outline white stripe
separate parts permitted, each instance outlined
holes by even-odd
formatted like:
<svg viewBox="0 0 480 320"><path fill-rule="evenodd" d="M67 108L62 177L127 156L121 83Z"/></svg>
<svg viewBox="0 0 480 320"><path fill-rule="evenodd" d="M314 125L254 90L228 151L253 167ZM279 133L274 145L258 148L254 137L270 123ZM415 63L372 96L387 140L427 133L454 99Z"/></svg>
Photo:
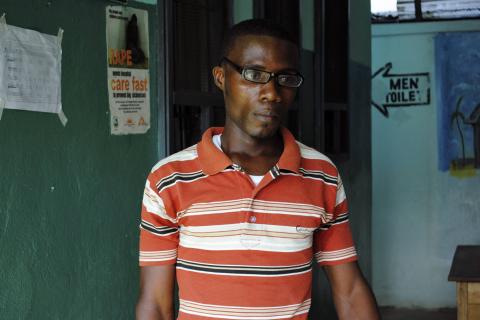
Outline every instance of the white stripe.
<svg viewBox="0 0 480 320"><path fill-rule="evenodd" d="M300 304L291 305L276 307L240 307L232 306L210 305L197 303L180 299L180 311L186 313L200 316L224 319L254 319L259 320L280 319L291 318L297 315L303 314L308 312L310 307L311 301L309 299Z"/></svg>
<svg viewBox="0 0 480 320"><path fill-rule="evenodd" d="M139 258L140 261L146 262L165 261L169 260L176 259L177 255L177 249L172 249L174 250L158 251L140 251Z"/></svg>
<svg viewBox="0 0 480 320"><path fill-rule="evenodd" d="M272 179L275 179L275 177L272 171L269 171L270 174Z"/></svg>
<svg viewBox="0 0 480 320"><path fill-rule="evenodd" d="M314 149L307 146L298 141L296 141L299 146L301 155L301 157L307 159L322 160L327 162L334 166L333 162L326 156L323 154Z"/></svg>
<svg viewBox="0 0 480 320"><path fill-rule="evenodd" d="M357 255L354 247L350 247L345 249L333 251L321 251L316 253L315 256L317 262L334 261L344 260Z"/></svg>
<svg viewBox="0 0 480 320"><path fill-rule="evenodd" d="M158 216L163 219L167 220L175 224L177 223L177 220L173 218L168 215L165 209L164 203L158 193L151 188L148 180L145 186L143 200L143 204L148 212Z"/></svg>
<svg viewBox="0 0 480 320"><path fill-rule="evenodd" d="M169 184L168 184L161 189L159 190L159 194L160 193L166 189L174 186L178 183L191 183L201 179L207 178L209 176L205 175L203 176L199 176L201 177L191 180L177 180L176 182Z"/></svg>
<svg viewBox="0 0 480 320"><path fill-rule="evenodd" d="M318 229L324 231L330 230L330 229L335 227L336 226L350 222L349 221L349 219L345 219L345 220L338 222L334 222L330 224L328 224L324 226L319 227Z"/></svg>
<svg viewBox="0 0 480 320"><path fill-rule="evenodd" d="M349 221L349 219L347 219L339 222L335 222L331 224L327 224L326 226L320 227L319 226L319 230L321 230L325 231L330 229L336 226L350 222Z"/></svg>
<svg viewBox="0 0 480 320"><path fill-rule="evenodd" d="M336 202L335 206L336 206L342 203L346 198L345 190L344 189L343 182L340 176L338 178L338 183L336 197Z"/></svg>
<svg viewBox="0 0 480 320"><path fill-rule="evenodd" d="M294 203L253 200L249 198L242 199L207 203L196 203L186 210L178 213L177 215L179 219L184 217L193 216L215 214L231 213L243 211L248 211L261 213L265 213L286 215L303 216L319 218L325 223L331 220L332 216L331 214L327 214L323 208L314 205Z"/></svg>
<svg viewBox="0 0 480 320"><path fill-rule="evenodd" d="M268 312L275 311L273 312L283 311L287 311L294 310L302 306L310 305L312 299L306 299L303 303L287 305L282 306L264 307L252 307L232 306L218 305L206 304L180 299L180 303L183 305L189 305L193 307L201 307L207 310L231 311L240 313L261 312Z"/></svg>
<svg viewBox="0 0 480 320"><path fill-rule="evenodd" d="M204 233L217 232L236 231L241 230L248 231L250 230L257 231L276 232L281 233L292 234L296 236L308 234L314 231L317 228L311 227L302 227L302 232L298 232L296 226L289 226L275 225L265 224L251 223L241 222L243 223L229 224L217 225L195 226L182 226L180 232L183 233L188 231L190 233Z"/></svg>
<svg viewBox="0 0 480 320"><path fill-rule="evenodd" d="M177 249L172 249L172 250L154 251L140 251L140 255L145 256L150 256L163 255L167 255L176 254L177 253Z"/></svg>
<svg viewBox="0 0 480 320"><path fill-rule="evenodd" d="M282 202L278 202L261 200L254 200L250 198L242 198L240 199L223 201L213 202L196 203L192 205L192 208L204 209L205 208L210 208L213 206L217 207L221 207L235 204L240 203L244 203L260 205L269 206L274 206L285 208L289 208L297 210L310 210L323 211L323 208L314 205L301 203Z"/></svg>
<svg viewBox="0 0 480 320"><path fill-rule="evenodd" d="M295 239L297 240L288 239L288 241L282 240L279 238L272 238L249 236L240 235L242 236L233 236L226 239L225 237L213 238L201 238L186 236L180 236L180 245L187 248L215 251L236 250L240 251L245 250L255 250L269 252L298 252L311 248L312 242L307 239L301 240Z"/></svg>
<svg viewBox="0 0 480 320"><path fill-rule="evenodd" d="M144 230L144 231L149 233L153 235L153 236L162 237L166 237L171 236L179 232L178 229L170 227L157 227L151 226L155 231L150 230L146 228L141 224L140 225L140 229ZM161 232L166 230L163 228L167 228L172 229L172 230L165 232Z"/></svg>
<svg viewBox="0 0 480 320"><path fill-rule="evenodd" d="M311 248L314 228L309 228L310 233L302 233L296 232L296 227L290 227L243 223L241 224L225 225L198 227L182 227L180 230L180 245L184 247L205 250L211 250L215 251L224 250L245 250L252 249L273 252L296 252ZM195 232L233 231L238 230L240 234L224 236L210 237L203 237L195 236ZM280 232L289 233L298 238L288 238L267 236L261 234L255 235L255 231L264 232ZM191 234L185 234L184 231L194 232ZM253 234L245 234L250 230Z"/></svg>
<svg viewBox="0 0 480 320"><path fill-rule="evenodd" d="M287 270L294 269L310 265L310 263L305 263L297 265L274 265L270 266L260 265L239 265L241 264L233 265L223 265L208 263L191 261L187 260L181 259L181 262L185 264L197 266L195 265L203 265L211 267L216 267L220 269L232 269L232 270L244 268L251 269L251 268L255 268L255 270L266 270L264 271L273 270Z"/></svg>
<svg viewBox="0 0 480 320"><path fill-rule="evenodd" d="M329 179L337 181L338 179L338 177L326 173L326 172L318 170L311 170L303 168L299 168L299 171L306 174L323 176L324 177L327 179Z"/></svg>
<svg viewBox="0 0 480 320"><path fill-rule="evenodd" d="M291 172L281 171L281 175L286 175L297 176L301 177L303 175L293 172Z"/></svg>
<svg viewBox="0 0 480 320"><path fill-rule="evenodd" d="M186 260L179 260L177 261L183 265L194 267L200 267L208 268L208 271L202 270L197 270L177 265L177 269L186 270L184 271L206 274L213 274L223 276L234 276L257 277L274 277L291 276L311 272L311 263L291 266L270 266L236 265L223 265L203 263L197 263ZM260 272L265 271L279 272L286 271L294 271L298 271L282 274L260 274ZM240 273L217 272L213 270L236 271L249 271L252 272L248 274ZM306 270L297 270L307 268Z"/></svg>
<svg viewBox="0 0 480 320"><path fill-rule="evenodd" d="M313 177L309 176L301 175L301 178L306 179L310 179L320 181L327 185L335 187L337 187L337 183L330 182L327 180L320 177Z"/></svg>
<svg viewBox="0 0 480 320"><path fill-rule="evenodd" d="M152 168L151 172L153 172L157 170L162 166L170 162L179 161L185 161L192 160L198 157L197 150L197 145L194 145L190 147L181 151L161 160Z"/></svg>
<svg viewBox="0 0 480 320"><path fill-rule="evenodd" d="M349 222L348 215L349 215L347 211L346 213L340 214L337 216L335 220L329 222L328 224L331 226L333 226L341 224L348 222Z"/></svg>
<svg viewBox="0 0 480 320"><path fill-rule="evenodd" d="M203 271L188 269L181 267L176 266L176 269L184 270L185 271L198 273L214 275L225 276L246 277L277 277L284 277L297 275L306 273L311 272L311 269L306 270L293 273L283 274L243 274L237 273L233 274L223 273L213 272L207 271Z"/></svg>
<svg viewBox="0 0 480 320"><path fill-rule="evenodd" d="M165 258L140 258L139 262L159 262L173 260L177 257L173 256L175 257Z"/></svg>
<svg viewBox="0 0 480 320"><path fill-rule="evenodd" d="M199 174L203 174L201 170L197 171L191 172L179 172L177 171L173 172L169 175L164 177L159 181L156 184L157 188L161 185L166 184L168 185L174 183L179 178L188 178L198 176Z"/></svg>
<svg viewBox="0 0 480 320"><path fill-rule="evenodd" d="M331 225L334 226L339 225L349 222L349 219L344 219L346 220L343 220L339 222L335 222Z"/></svg>

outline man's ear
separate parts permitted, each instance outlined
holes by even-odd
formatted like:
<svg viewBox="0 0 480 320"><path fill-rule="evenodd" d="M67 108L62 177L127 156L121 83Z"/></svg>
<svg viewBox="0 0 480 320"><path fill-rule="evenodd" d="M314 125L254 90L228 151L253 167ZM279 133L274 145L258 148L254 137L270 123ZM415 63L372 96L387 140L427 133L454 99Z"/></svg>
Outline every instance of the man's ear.
<svg viewBox="0 0 480 320"><path fill-rule="evenodd" d="M215 84L219 89L223 91L224 89L224 84L225 76L224 69L220 66L216 66L212 69L212 73Z"/></svg>

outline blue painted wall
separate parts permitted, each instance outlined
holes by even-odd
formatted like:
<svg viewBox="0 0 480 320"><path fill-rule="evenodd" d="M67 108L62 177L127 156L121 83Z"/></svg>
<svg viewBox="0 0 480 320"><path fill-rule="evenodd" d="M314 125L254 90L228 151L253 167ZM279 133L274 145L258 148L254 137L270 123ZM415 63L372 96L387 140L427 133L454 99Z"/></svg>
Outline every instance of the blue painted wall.
<svg viewBox="0 0 480 320"><path fill-rule="evenodd" d="M455 284L446 281L456 246L460 244L480 244L480 171L474 178L460 179L438 170L438 158L437 119L439 114L435 78L435 52L434 37L440 32L469 31L480 30L480 22L475 20L446 22L379 25L372 26L372 71L376 70L388 62L392 62L394 73L430 72L432 100L429 106L390 109L390 118L383 117L376 109L372 108L372 151L373 207L372 235L373 245L373 286L380 304L407 307L437 308L455 306Z"/></svg>

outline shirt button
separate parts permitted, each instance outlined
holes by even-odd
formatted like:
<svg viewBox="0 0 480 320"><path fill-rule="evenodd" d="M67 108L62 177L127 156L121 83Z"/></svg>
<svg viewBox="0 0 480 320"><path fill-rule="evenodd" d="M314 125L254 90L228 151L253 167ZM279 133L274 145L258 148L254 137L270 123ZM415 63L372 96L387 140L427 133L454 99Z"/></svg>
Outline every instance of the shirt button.
<svg viewBox="0 0 480 320"><path fill-rule="evenodd" d="M256 221L256 217L255 216L251 216L249 220L251 223L255 223Z"/></svg>

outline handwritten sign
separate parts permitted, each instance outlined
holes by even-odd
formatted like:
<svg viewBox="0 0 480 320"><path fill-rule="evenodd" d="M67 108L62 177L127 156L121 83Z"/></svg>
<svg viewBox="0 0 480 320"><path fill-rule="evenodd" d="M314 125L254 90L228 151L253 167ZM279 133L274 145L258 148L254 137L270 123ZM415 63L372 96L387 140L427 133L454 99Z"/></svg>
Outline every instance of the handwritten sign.
<svg viewBox="0 0 480 320"><path fill-rule="evenodd" d="M62 110L61 95L61 45L63 30L60 29L57 36L44 34L39 32L6 24L5 15L0 18L0 108L55 113L59 115L61 121L65 125L67 120Z"/></svg>
<svg viewBox="0 0 480 320"><path fill-rule="evenodd" d="M372 105L378 109L387 118L389 114L387 108L394 107L407 107L429 105L431 100L430 95L430 73L416 73L394 74L389 72L392 68L392 63L388 63L377 71L372 75Z"/></svg>

